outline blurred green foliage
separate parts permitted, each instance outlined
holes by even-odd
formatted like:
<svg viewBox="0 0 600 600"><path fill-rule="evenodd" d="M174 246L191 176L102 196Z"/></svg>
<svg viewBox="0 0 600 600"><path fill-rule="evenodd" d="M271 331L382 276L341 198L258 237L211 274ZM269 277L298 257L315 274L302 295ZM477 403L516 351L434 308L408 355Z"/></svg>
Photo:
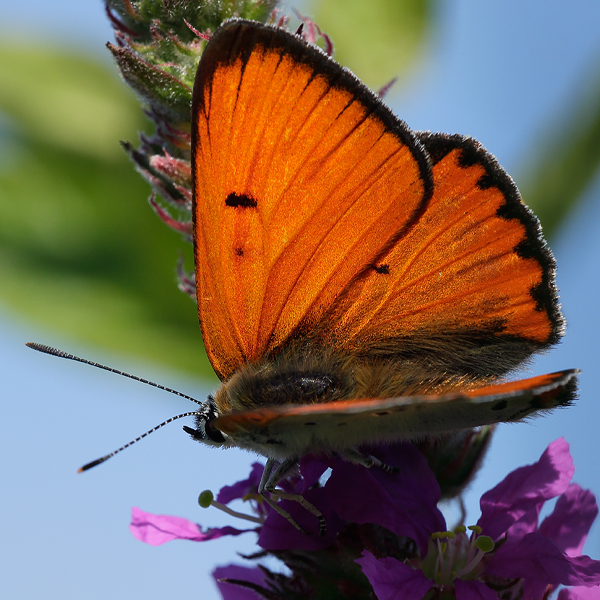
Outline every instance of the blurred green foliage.
<svg viewBox="0 0 600 600"><path fill-rule="evenodd" d="M524 200L534 211L542 223L546 236L551 236L561 221L585 191L598 172L600 163L600 64L593 64L583 89L574 91L568 112L564 113L546 129L544 139L540 139L536 147L536 152L521 170L523 181L520 186Z"/></svg>
<svg viewBox="0 0 600 600"><path fill-rule="evenodd" d="M433 0L308 0L308 13L313 17L323 32L331 37L335 49L334 58L352 71L371 88L377 90L414 65L428 33Z"/></svg>
<svg viewBox="0 0 600 600"><path fill-rule="evenodd" d="M0 121L0 270L1 274L0 299L4 305L66 336L207 377L212 371L202 346L195 304L176 288L176 265L180 252L185 252L187 269L192 269L191 246L157 219L146 201L150 191L119 145L119 140L134 140L146 124L139 102L118 78L116 67L52 49L4 43L0 47L0 110L7 118Z"/></svg>

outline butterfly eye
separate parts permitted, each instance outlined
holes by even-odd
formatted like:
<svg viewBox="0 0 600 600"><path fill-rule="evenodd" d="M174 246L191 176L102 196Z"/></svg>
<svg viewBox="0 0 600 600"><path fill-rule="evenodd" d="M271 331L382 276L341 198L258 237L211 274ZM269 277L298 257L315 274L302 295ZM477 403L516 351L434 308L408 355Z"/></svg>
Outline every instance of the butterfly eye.
<svg viewBox="0 0 600 600"><path fill-rule="evenodd" d="M221 444L225 442L225 438L221 432L212 425L214 418L209 420L205 421L204 426L204 430L207 437L213 442Z"/></svg>
<svg viewBox="0 0 600 600"><path fill-rule="evenodd" d="M226 442L225 436L211 424L219 415L213 396L209 396L196 413L196 430L187 426L183 427L184 431L190 435L194 439L199 442L211 445L221 445Z"/></svg>
<svg viewBox="0 0 600 600"><path fill-rule="evenodd" d="M211 425L209 421L205 421L199 424L199 428L195 429L187 426L183 426L183 430L191 436L195 440L208 445L222 445L226 440L222 433Z"/></svg>

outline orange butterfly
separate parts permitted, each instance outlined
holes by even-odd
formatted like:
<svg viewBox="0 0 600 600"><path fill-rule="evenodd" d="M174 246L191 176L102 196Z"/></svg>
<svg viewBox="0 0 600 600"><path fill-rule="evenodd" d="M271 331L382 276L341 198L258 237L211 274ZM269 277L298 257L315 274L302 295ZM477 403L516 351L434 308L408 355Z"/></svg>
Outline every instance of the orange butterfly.
<svg viewBox="0 0 600 600"><path fill-rule="evenodd" d="M414 440L482 425L521 420L532 414L571 404L575 395L577 369L500 384L499 379L560 339L564 326L554 283L554 262L534 215L525 207L512 180L478 141L464 136L411 131L361 82L317 48L285 30L236 19L222 25L211 38L200 60L193 95L192 145L194 244L198 310L206 352L223 385L195 413L196 428L183 427L196 440L211 445L249 449L269 458L259 491L297 500L322 520L319 511L302 498L274 489L301 457L311 453L334 453L366 466L381 463L358 448L363 444L399 440ZM281 513L292 519L265 494L265 499Z"/></svg>
<svg viewBox="0 0 600 600"><path fill-rule="evenodd" d="M514 182L479 143L466 136L413 132L355 77L314 46L285 30L235 19L220 26L208 44L198 67L193 98L192 141L194 243L198 309L203 338L210 361L223 384L198 412L196 429L185 428L198 442L253 450L269 458L262 487L270 491L303 454L334 451L369 466L374 459L356 450L361 444L424 436L516 419L573 402L577 371L570 370L512 383L495 383L535 353L559 341L564 327L554 284L554 260L541 235L538 221L522 202Z"/></svg>

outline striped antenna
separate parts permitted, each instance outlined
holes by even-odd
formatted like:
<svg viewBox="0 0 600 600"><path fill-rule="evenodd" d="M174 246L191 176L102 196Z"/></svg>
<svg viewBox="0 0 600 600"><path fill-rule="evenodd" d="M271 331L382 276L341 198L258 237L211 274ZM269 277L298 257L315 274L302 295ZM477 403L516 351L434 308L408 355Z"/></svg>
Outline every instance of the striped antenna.
<svg viewBox="0 0 600 600"><path fill-rule="evenodd" d="M72 360L95 367L123 376L160 389L187 399L197 404L202 405L203 403L196 399L178 391L136 376L127 373L98 363L85 359L81 358L65 352L49 346L33 342L24 344L28 347L38 351L62 358Z"/></svg>
<svg viewBox="0 0 600 600"><path fill-rule="evenodd" d="M196 415L196 411L189 412L186 412L170 418L158 425L116 450L100 458L90 462L81 467L78 471L78 473L86 471L100 464L149 435L164 426L176 420L184 417Z"/></svg>
<svg viewBox="0 0 600 600"><path fill-rule="evenodd" d="M76 361L102 369L140 382L179 396L187 399L197 404L202 405L201 401L175 390L150 381L124 372L89 360L81 358L49 346L33 342L30 342L25 345L37 351L59 357ZM116 450L100 458L90 462L81 467L78 471L80 473L90 469L104 462L113 456L134 444L164 426L180 418L196 415L196 411L190 411L170 418L158 425Z"/></svg>

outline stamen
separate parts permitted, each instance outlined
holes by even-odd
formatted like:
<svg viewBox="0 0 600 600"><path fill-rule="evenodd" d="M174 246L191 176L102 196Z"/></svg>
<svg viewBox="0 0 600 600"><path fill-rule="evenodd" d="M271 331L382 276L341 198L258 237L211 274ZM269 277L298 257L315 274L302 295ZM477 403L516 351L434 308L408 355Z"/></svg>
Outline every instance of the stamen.
<svg viewBox="0 0 600 600"><path fill-rule="evenodd" d="M471 561L475 555L476 553L476 549L475 545L476 535L472 534L469 542L468 549L465 561L467 563Z"/></svg>
<svg viewBox="0 0 600 600"><path fill-rule="evenodd" d="M445 570L444 550L442 549L442 545L439 539L439 538L435 541L437 542L439 561L440 565L440 569L438 574L440 578L442 577ZM436 579L437 581L437 576Z"/></svg>
<svg viewBox="0 0 600 600"><path fill-rule="evenodd" d="M449 576L452 581L454 579L453 574L455 570L451 568L454 566L454 561L457 548L457 540L452 541L454 542L449 542L447 546L447 572L443 574L445 578Z"/></svg>
<svg viewBox="0 0 600 600"><path fill-rule="evenodd" d="M211 490L205 490L199 494L198 501L199 505L203 508L208 508L212 503L214 499L214 496Z"/></svg>
<svg viewBox="0 0 600 600"><path fill-rule="evenodd" d="M447 575L451 570L453 563L453 548L448 548L448 546L453 546L452 541L455 537L455 533L451 531L446 531L442 532L435 532L430 535L436 544L438 550L438 554L434 569L435 579L436 583L439 583L447 578ZM450 537L450 541L442 543L440 540L444 540ZM445 554L447 549L449 549L449 556L445 558Z"/></svg>
<svg viewBox="0 0 600 600"><path fill-rule="evenodd" d="M471 572L479 563L485 554L485 552L479 551L473 560L472 560L459 571L457 572L456 577L459 578Z"/></svg>
<svg viewBox="0 0 600 600"><path fill-rule="evenodd" d="M477 539L475 544L477 548L485 553L491 552L495 548L495 544L492 538L488 536L482 535L477 538Z"/></svg>
<svg viewBox="0 0 600 600"><path fill-rule="evenodd" d="M492 539L488 536L479 536L473 545L478 549L477 555L464 566L461 570L457 572L456 577L459 578L473 571L481 561L485 554L493 550L495 545Z"/></svg>
<svg viewBox="0 0 600 600"><path fill-rule="evenodd" d="M458 578L473 577L474 571L487 553L492 552L495 546L493 539L488 536L481 535L481 528L477 526L465 527L461 525L456 527L454 531L435 532L430 536L437 551L434 556L430 555L429 560L434 562L433 571L429 571L432 562L428 568L425 563L421 563L423 570L439 585L449 585ZM470 538L466 534L468 529L472 532Z"/></svg>
<svg viewBox="0 0 600 600"><path fill-rule="evenodd" d="M441 580L440 564L440 560L441 552L440 554L439 549L438 547L438 552L437 554L433 572L434 576L434 580L436 584L439 584Z"/></svg>
<svg viewBox="0 0 600 600"><path fill-rule="evenodd" d="M213 499L214 497L210 490L205 490L199 495L198 502L201 507L208 508L208 506L212 506L232 516L258 524L263 524L264 520L258 517L241 513L232 509L226 505Z"/></svg>

